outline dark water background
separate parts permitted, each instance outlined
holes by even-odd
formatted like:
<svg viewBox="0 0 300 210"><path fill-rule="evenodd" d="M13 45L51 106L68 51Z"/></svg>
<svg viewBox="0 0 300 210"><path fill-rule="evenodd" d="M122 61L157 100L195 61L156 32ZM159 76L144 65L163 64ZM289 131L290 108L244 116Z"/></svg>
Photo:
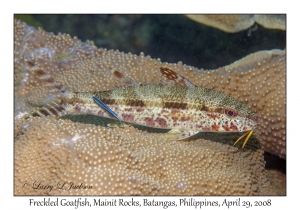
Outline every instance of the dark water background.
<svg viewBox="0 0 300 210"><path fill-rule="evenodd" d="M268 29L256 24L249 29L236 33L227 33L215 28L209 27L191 20L183 15L149 15L145 14L141 15L123 15L119 14L115 15L69 15L16 15L16 17L33 26L39 26L49 32L60 33L66 33L72 36L76 36L83 41L90 40L94 41L95 46L110 49L117 49L126 53L139 54L141 51L153 58L160 58L163 62L176 63L181 60L185 64L199 68L212 69L227 65L250 54L261 50L282 49L286 48L286 31Z"/></svg>

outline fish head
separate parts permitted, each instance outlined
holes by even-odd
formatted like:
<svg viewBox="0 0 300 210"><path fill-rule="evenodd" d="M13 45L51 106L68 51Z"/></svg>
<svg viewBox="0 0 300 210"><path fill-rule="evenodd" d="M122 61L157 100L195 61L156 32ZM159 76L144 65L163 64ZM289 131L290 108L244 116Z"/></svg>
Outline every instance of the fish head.
<svg viewBox="0 0 300 210"><path fill-rule="evenodd" d="M256 114L245 104L237 99L229 95L216 91L212 90L208 90L206 95L209 95L202 101L206 101L201 105L202 114L205 119L205 125L204 129L209 131L226 132L242 132L251 130L255 129L258 122L258 118Z"/></svg>
<svg viewBox="0 0 300 210"><path fill-rule="evenodd" d="M216 120L216 125L218 125L219 131L238 132L242 132L246 131L253 130L256 128L258 122L258 118L256 114L245 104L238 100L230 96L226 96L227 100L227 103L225 99L221 105L215 110L218 110L218 117L214 120Z"/></svg>
<svg viewBox="0 0 300 210"><path fill-rule="evenodd" d="M220 126L219 126L221 131L238 132L242 132L246 131L253 130L255 129L258 121L257 115L250 110L252 112L246 112L245 114L244 110L232 108L233 107L224 107L221 112L219 116L219 121Z"/></svg>

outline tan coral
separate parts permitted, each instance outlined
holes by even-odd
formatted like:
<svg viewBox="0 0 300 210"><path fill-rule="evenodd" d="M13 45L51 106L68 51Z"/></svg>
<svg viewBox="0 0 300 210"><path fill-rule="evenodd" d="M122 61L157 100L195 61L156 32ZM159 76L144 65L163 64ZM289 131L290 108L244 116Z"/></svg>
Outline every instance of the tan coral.
<svg viewBox="0 0 300 210"><path fill-rule="evenodd" d="M283 50L276 49L272 50L269 50L259 51L255 53L250 54L247 56L229 65L222 67L227 71L229 71L235 68L239 68L248 69L252 68L252 66L256 63L258 63L264 60L268 60L275 57L280 56L285 56L286 52Z"/></svg>
<svg viewBox="0 0 300 210"><path fill-rule="evenodd" d="M268 58L259 61L252 58L253 63L250 67L247 62L244 67L243 62L236 62L235 66L240 66L229 70L225 70L227 67L212 71L202 72L203 73L193 77L192 82L227 93L247 104L259 116L259 122L257 128L257 135L261 140L264 150L284 158L286 157L286 67L285 52L281 51L282 55L278 56L278 50L274 54L267 52ZM249 55L249 57L253 57L256 55ZM243 59L247 61L247 57Z"/></svg>
<svg viewBox="0 0 300 210"><path fill-rule="evenodd" d="M255 15L254 18L256 22L266 28L273 29L287 30L286 29L286 15L280 14L275 15L271 15L269 14L265 15L259 14L261 15Z"/></svg>
<svg viewBox="0 0 300 210"><path fill-rule="evenodd" d="M249 28L256 22L266 28L272 29L276 29L285 30L286 28L285 23L286 25L286 20L285 15L242 15L238 14L214 15L211 14L201 15L188 14L187 17L195 21L209 26L214 27L226 32L231 33L235 33Z"/></svg>
<svg viewBox="0 0 300 210"><path fill-rule="evenodd" d="M17 121L15 143L15 195L271 195L275 194L266 178L262 150L243 152L233 147L204 140L200 140L188 142L180 141L168 141L164 139L162 134L143 132L130 127L111 129L93 125L74 123L68 120L58 120L51 118L35 118L30 121ZM72 182L79 187L82 182L81 188L68 190ZM57 189L58 184L62 189ZM48 186L54 186L51 190Z"/></svg>
<svg viewBox="0 0 300 210"><path fill-rule="evenodd" d="M126 54L115 50L98 49L94 46L80 41L67 35L60 35L56 36L51 33L47 33L41 29L37 30L16 20L15 25L15 56L15 81L15 105L16 115L30 110L36 106L45 104L52 99L49 92L28 70L24 65L23 59L29 56L34 57L39 66L46 70L57 80L73 91L82 92L86 91L90 92L114 88L114 79L109 69L116 69L138 82L144 84L160 82L159 67L166 66L186 77L198 86L202 86L219 90L238 98L257 112L260 121L257 127L259 137L261 138L264 150L285 158L286 152L285 147L286 143L285 86L286 78L285 51L280 50L259 52L250 55L243 59L223 68L212 71L206 71L182 64L182 61L175 64L162 63L159 59L153 59L149 56Z"/></svg>
<svg viewBox="0 0 300 210"><path fill-rule="evenodd" d="M209 26L214 27L226 32L233 33L241 31L247 29L253 25L254 23L253 15L214 15L210 14L204 15L196 15L190 14L185 16L195 21Z"/></svg>
<svg viewBox="0 0 300 210"><path fill-rule="evenodd" d="M277 195L284 196L286 196L286 174L284 174L280 171L272 169L268 169L267 171L266 169L268 180L270 180L272 186L275 191L276 191Z"/></svg>
<svg viewBox="0 0 300 210"><path fill-rule="evenodd" d="M106 90L114 87L114 81L111 76L110 69L115 68L121 71L127 71L132 78L143 83L151 83L156 76L152 70L157 68L157 64L161 64L160 60L159 62L144 56L142 52L140 56L121 53L117 51L102 49L98 49L94 46L80 41L76 38L72 39L69 35L62 35L60 34L56 36L51 33L47 33L41 29L36 30L19 21L15 20L15 46L15 82L16 102L27 100L27 106L31 104L36 105L42 105L50 100L52 95L34 75L28 73L29 69L24 66L24 58L31 58L41 67L50 74L57 80L73 91L79 91L77 92Z"/></svg>

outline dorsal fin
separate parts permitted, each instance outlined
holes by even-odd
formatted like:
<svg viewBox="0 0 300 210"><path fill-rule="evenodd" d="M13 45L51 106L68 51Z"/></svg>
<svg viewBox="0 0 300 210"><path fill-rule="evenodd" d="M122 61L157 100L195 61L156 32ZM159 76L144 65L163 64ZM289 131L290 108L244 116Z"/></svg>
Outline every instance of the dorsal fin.
<svg viewBox="0 0 300 210"><path fill-rule="evenodd" d="M160 70L162 74L161 83L162 85L177 86L184 86L195 87L195 85L187 79L179 74L178 74L170 69L166 67L160 67Z"/></svg>
<svg viewBox="0 0 300 210"><path fill-rule="evenodd" d="M25 59L26 66L27 65L28 65L30 69L30 72L37 76L39 79L41 81L46 84L46 85L50 91L57 91L64 94L67 90L68 91L62 84L58 82L52 77L43 70L37 66L31 61L27 59Z"/></svg>
<svg viewBox="0 0 300 210"><path fill-rule="evenodd" d="M26 66L27 64L30 69L30 72L37 76L39 80L46 84L46 85L51 92L57 92L54 99L49 103L45 105L42 107L37 108L30 114L26 117L45 116L57 116L57 117L65 115L67 113L65 109L65 104L66 100L64 99L71 97L72 93L71 91L66 88L43 70L37 66L31 61L27 59L25 59Z"/></svg>
<svg viewBox="0 0 300 210"><path fill-rule="evenodd" d="M116 70L112 70L112 74L114 75L118 82L116 84L115 82L115 87L123 87L134 86L138 86L141 85L130 78L126 76L120 72Z"/></svg>

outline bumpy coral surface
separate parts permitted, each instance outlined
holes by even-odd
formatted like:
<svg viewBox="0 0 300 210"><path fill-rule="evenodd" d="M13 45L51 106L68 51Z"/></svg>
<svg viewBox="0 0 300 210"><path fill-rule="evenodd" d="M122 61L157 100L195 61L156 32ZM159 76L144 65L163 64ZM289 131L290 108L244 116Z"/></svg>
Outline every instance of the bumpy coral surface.
<svg viewBox="0 0 300 210"><path fill-rule="evenodd" d="M261 140L264 150L284 158L286 157L286 67L285 52L276 50L273 53L269 52L259 52L248 56L241 61L233 63L235 67L229 70L225 70L227 67L210 72L210 71L205 72L196 76L193 81L197 82L198 85L202 84L206 87L212 88L229 94L247 104L259 116L259 122L257 128L257 135ZM269 57L265 59L257 61L258 57L263 56L260 54L264 54ZM253 60L253 64L249 66L247 57L249 57Z"/></svg>
<svg viewBox="0 0 300 210"><path fill-rule="evenodd" d="M239 14L231 15L225 14L227 15L214 15L210 14L202 15L198 15L188 14L190 15L186 15L186 16L195 21L209 26L214 27L226 32L233 33L241 31L250 28L255 22L261 25L266 28L275 29L285 30L286 29L285 24L286 26L286 16L284 15L243 15Z"/></svg>
<svg viewBox="0 0 300 210"><path fill-rule="evenodd" d="M163 134L143 132L131 127L111 129L93 125L74 123L68 120L60 120L49 118L35 118L29 121L19 120L15 123L15 195L274 195L265 171L262 150L250 151L242 151L230 146L203 140L189 141L169 141L164 138Z"/></svg>
<svg viewBox="0 0 300 210"><path fill-rule="evenodd" d="M30 121L20 120L25 113L52 100L56 93L51 92L32 74L24 63L24 58L30 58L54 78L72 91L87 92L112 89L115 82L110 70L115 69L142 84L160 83L159 67L165 66L187 78L197 86L202 86L222 91L237 98L248 105L259 116L259 123L255 132L261 143L264 150L285 158L286 126L285 76L286 72L285 51L277 50L254 53L230 65L211 71L207 71L184 65L180 62L175 64L163 63L158 59L154 59L141 53L139 56L95 47L92 42L84 43L65 34L56 35L29 26L16 20L15 25L15 67L14 71L15 97L15 195L22 195L91 195L207 195L271 195L275 194L268 182L264 168L263 151L259 149L243 150L229 146L200 139L188 141L165 141L163 134L143 132L133 128L117 129L109 129L104 127L48 118L37 118ZM57 189L57 183L61 187L65 182L64 189ZM255 142L250 139L249 146Z"/></svg>
<svg viewBox="0 0 300 210"><path fill-rule="evenodd" d="M286 73L285 51L279 50L257 52L232 64L213 71L207 71L184 65L180 61L176 64L163 63L159 60L154 59L141 53L139 56L95 47L92 42L84 43L77 39L65 34L56 35L46 32L41 29L35 29L21 22L16 20L15 25L15 115L21 117L23 113L28 112L37 106L41 106L52 100L54 96L35 76L29 73L24 63L24 58L30 58L57 80L73 91L82 92L90 92L114 88L115 81L109 70L115 69L138 82L143 84L160 83L160 77L159 68L164 66L178 72L196 85L219 90L238 98L258 114L259 120L256 134L261 140L264 150L284 158L286 154L286 95L285 91Z"/></svg>
<svg viewBox="0 0 300 210"><path fill-rule="evenodd" d="M190 15L186 15L186 16L195 21L209 26L217 28L223 31L232 33L241 31L246 29L253 25L254 23L253 15L211 15L213 14L207 15L196 15L188 14Z"/></svg>

